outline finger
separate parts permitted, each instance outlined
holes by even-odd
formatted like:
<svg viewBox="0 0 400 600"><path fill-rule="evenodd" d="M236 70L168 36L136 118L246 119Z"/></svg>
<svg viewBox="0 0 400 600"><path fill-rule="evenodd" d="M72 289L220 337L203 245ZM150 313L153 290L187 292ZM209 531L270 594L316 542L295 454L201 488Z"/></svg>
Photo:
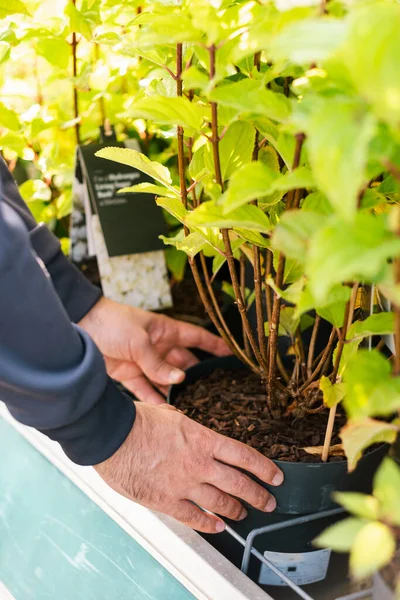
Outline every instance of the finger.
<svg viewBox="0 0 400 600"><path fill-rule="evenodd" d="M174 339L177 346L189 348L197 348L213 354L217 356L226 356L232 354L232 352L224 341L219 337L209 332L205 329L182 321L174 321Z"/></svg>
<svg viewBox="0 0 400 600"><path fill-rule="evenodd" d="M136 398L144 402L157 405L165 403L165 398L159 394L147 380L144 376L139 376L129 380L120 381L129 391L133 393Z"/></svg>
<svg viewBox="0 0 400 600"><path fill-rule="evenodd" d="M277 467L275 463L258 452L249 446L221 435L218 435L215 439L213 453L214 457L221 462L243 469L253 474L262 481L271 485L278 486L283 482L284 476L281 470Z"/></svg>
<svg viewBox="0 0 400 600"><path fill-rule="evenodd" d="M169 514L184 524L198 531L205 533L221 533L225 528L225 523L217 517L203 512L191 502L187 500L181 500L176 508L172 511Z"/></svg>
<svg viewBox="0 0 400 600"><path fill-rule="evenodd" d="M152 383L166 386L170 384L175 384L183 381L185 377L185 373L172 365L159 354L149 340L146 344L142 346L140 353L136 356L136 362L137 364L147 377Z"/></svg>
<svg viewBox="0 0 400 600"><path fill-rule="evenodd" d="M214 461L214 465L210 473L209 482L220 490L244 501L256 508L265 512L272 512L276 507L276 500L268 491L241 472L226 465Z"/></svg>
<svg viewBox="0 0 400 600"><path fill-rule="evenodd" d="M154 384L156 389L157 389L164 398L167 397L169 389L169 387L168 386L164 386L156 384Z"/></svg>
<svg viewBox="0 0 400 600"><path fill-rule="evenodd" d="M170 364L183 370L186 370L191 367L199 363L199 361L194 354L185 348L176 347L171 350L167 353L166 359Z"/></svg>
<svg viewBox="0 0 400 600"><path fill-rule="evenodd" d="M191 494L190 499L198 505L208 510L233 520L243 520L247 515L247 511L238 500L209 484L203 484Z"/></svg>

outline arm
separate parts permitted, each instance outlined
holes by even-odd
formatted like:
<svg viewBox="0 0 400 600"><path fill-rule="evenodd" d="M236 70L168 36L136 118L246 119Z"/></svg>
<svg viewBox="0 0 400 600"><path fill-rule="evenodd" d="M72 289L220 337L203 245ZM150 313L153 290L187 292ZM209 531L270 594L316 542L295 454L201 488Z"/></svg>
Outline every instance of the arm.
<svg viewBox="0 0 400 600"><path fill-rule="evenodd" d="M114 385L106 374L103 358L87 333L71 323L65 310L56 294L49 278L32 251L28 232L19 215L7 204L0 202L0 396L16 419L25 424L34 427L62 445L66 454L75 462L83 465L96 464L110 457L123 443L131 429L135 418L135 406Z"/></svg>
<svg viewBox="0 0 400 600"><path fill-rule="evenodd" d="M83 275L62 253L59 241L44 224L37 224L28 207L20 196L17 186L3 159L0 157L0 178L2 185L2 200L17 213L24 223L29 232L30 242L36 253L44 263L51 277L55 289L71 321L76 323L94 306L101 296L100 290L88 282Z"/></svg>

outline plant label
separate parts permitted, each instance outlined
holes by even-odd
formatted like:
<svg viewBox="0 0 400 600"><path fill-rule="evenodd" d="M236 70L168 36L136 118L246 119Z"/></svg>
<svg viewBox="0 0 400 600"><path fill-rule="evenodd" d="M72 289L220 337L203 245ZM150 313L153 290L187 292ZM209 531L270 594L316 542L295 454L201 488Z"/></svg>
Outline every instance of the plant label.
<svg viewBox="0 0 400 600"><path fill-rule="evenodd" d="M314 583L325 579L327 572L331 553L331 549L323 549L305 553L285 553L269 551L264 551L264 556L280 570L294 583L298 585L305 585ZM258 582L263 585L280 586L286 586L286 583L275 574L264 564L262 563Z"/></svg>

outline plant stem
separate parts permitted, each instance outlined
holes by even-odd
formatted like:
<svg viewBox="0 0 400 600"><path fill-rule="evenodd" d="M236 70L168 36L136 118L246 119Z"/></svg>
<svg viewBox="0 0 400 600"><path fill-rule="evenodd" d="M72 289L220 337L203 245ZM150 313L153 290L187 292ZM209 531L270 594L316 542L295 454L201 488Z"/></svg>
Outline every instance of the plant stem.
<svg viewBox="0 0 400 600"><path fill-rule="evenodd" d="M245 298L245 275L246 257L242 252L240 255L240 286L242 297ZM242 324L242 332L243 342L246 354L250 359L252 355L251 348L249 342L243 323Z"/></svg>
<svg viewBox="0 0 400 600"><path fill-rule="evenodd" d="M229 235L229 232L226 228L221 230L227 261L236 301L241 318L244 330L256 359L262 368L266 370L267 366L259 349L249 322L244 299L242 295L238 278ZM212 118L211 123L212 135L211 139L213 154L216 181L223 192L224 188L224 184L222 175L219 151L218 120L218 110L216 102L211 102L211 114ZM210 79L211 81L215 78L216 55L216 47L214 44L209 48L210 64Z"/></svg>
<svg viewBox="0 0 400 600"><path fill-rule="evenodd" d="M340 334L332 377L332 382L334 385L339 371L340 363L346 339L346 336L353 319L359 284L356 282L353 286L351 296L346 306L343 326L341 329ZM330 409L321 460L325 462L328 460L335 419L337 408L337 404Z"/></svg>
<svg viewBox="0 0 400 600"><path fill-rule="evenodd" d="M298 393L300 394L304 392L316 378L325 365L331 351L336 338L336 330L337 329L333 328L330 335L328 342L316 367L306 382L299 388Z"/></svg>
<svg viewBox="0 0 400 600"><path fill-rule="evenodd" d="M280 315L281 299L279 295L274 292L274 296L271 319L269 323L268 356L269 360L268 369L267 391L268 403L271 408L272 402L273 390L276 368L276 361L278 338ZM275 282L278 289L282 288L284 279L285 263L285 257L281 252L279 259ZM292 169L296 169L299 165L300 161L302 147L305 139L303 133L296 137L296 143ZM288 193L286 210L290 210L294 200L296 202L295 191Z"/></svg>
<svg viewBox="0 0 400 600"><path fill-rule="evenodd" d="M400 375L400 305L394 302L394 316L395 320L394 335L394 343L395 347L394 358L394 375ZM393 262L394 280L396 285L400 285L400 257L396 257ZM396 236L400 238L400 210L397 206L397 219ZM400 169L399 171L399 177L400 175Z"/></svg>
<svg viewBox="0 0 400 600"><path fill-rule="evenodd" d="M77 75L78 71L77 66L77 49L78 43L76 32L72 32L72 44L73 72L73 76L74 80L73 85L73 105L74 109L75 129L76 142L79 146L81 142L80 134L79 111L79 103L78 92L76 82ZM76 6L76 0L72 0L73 5Z"/></svg>
<svg viewBox="0 0 400 600"><path fill-rule="evenodd" d="M315 321L313 327L310 343L308 355L307 366L307 378L311 377L313 361L315 352L315 348L318 332L321 319L319 315L316 315Z"/></svg>
<svg viewBox="0 0 400 600"><path fill-rule="evenodd" d="M207 289L205 287L201 278L195 258L190 257L189 262L199 295L209 317L219 334L224 340L232 351L238 355L247 364L251 370L260 375L261 373L257 366L248 358L238 345L228 328L220 310L216 299L208 273L207 267L204 256L200 257ZM188 199L185 175L184 132L183 127L178 127L178 164L181 198L182 202L186 208ZM177 74L176 78L177 92L177 96L182 96L183 87L182 86L182 44L177 44ZM185 236L189 233L188 228L184 226Z"/></svg>

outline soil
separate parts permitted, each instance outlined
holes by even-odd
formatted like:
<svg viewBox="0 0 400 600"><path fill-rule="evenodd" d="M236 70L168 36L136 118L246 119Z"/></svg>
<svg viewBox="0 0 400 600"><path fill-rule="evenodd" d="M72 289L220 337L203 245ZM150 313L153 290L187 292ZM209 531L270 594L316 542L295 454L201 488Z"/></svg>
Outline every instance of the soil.
<svg viewBox="0 0 400 600"><path fill-rule="evenodd" d="M208 319L208 317L201 300L195 283L191 276L186 276L181 282L177 282L172 285L171 290L173 301L173 308L162 311L167 315L177 319L191 322L195 324L204 326ZM220 308L224 305L225 294L214 286L214 292Z"/></svg>
<svg viewBox="0 0 400 600"><path fill-rule="evenodd" d="M310 454L301 448L323 445L328 415L328 411L297 418L292 415L276 421L271 419L268 413L266 390L259 377L246 369L229 371L217 369L209 376L201 378L181 391L176 399L175 406L188 416L213 430L253 447L269 458L283 461L315 463L320 461L320 457ZM341 443L338 433L347 419L339 407L336 419L332 445ZM343 461L344 456L331 456L330 462Z"/></svg>
<svg viewBox="0 0 400 600"><path fill-rule="evenodd" d="M382 569L381 574L384 580L391 590L395 590L398 583L400 583L400 549L399 547L394 558L389 565Z"/></svg>

